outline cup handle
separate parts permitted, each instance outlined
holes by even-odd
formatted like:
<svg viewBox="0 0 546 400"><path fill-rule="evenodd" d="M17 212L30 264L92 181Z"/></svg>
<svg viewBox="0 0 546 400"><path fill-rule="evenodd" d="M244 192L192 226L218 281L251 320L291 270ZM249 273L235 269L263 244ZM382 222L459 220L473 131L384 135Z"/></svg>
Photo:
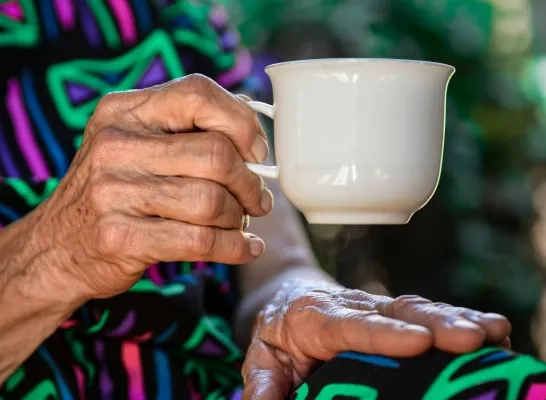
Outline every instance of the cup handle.
<svg viewBox="0 0 546 400"><path fill-rule="evenodd" d="M258 175L267 178L274 179L278 179L279 173L278 166L267 166L259 164L253 163L246 163L249 170ZM253 109L257 112L263 114L272 119L274 119L275 113L275 107L266 103L253 101L246 103Z"/></svg>

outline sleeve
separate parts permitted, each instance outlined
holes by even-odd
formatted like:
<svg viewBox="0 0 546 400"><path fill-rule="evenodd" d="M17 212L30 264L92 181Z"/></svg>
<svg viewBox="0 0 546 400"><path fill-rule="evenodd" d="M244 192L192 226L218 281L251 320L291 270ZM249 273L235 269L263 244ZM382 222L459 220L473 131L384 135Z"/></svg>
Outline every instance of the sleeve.
<svg viewBox="0 0 546 400"><path fill-rule="evenodd" d="M242 44L238 30L231 25L227 10L216 1L208 0L173 0L166 6L158 3L165 3L156 0L157 10L162 26L169 34L180 56L185 74L199 73L209 76L231 92L245 94L255 99L263 98L264 75L254 67L250 51ZM7 178L2 179L0 170L0 227L8 225L30 212L52 193L58 183L58 178L37 182L31 179Z"/></svg>
<svg viewBox="0 0 546 400"><path fill-rule="evenodd" d="M255 99L260 96L263 86L263 75L256 71L250 51L242 44L239 32L231 23L228 11L216 1L208 0L197 0L190 2L186 0L175 0L168 6L160 6L158 11L164 25L171 36L180 53L187 74L192 73L199 73L209 76L226 89L234 93L244 93Z"/></svg>

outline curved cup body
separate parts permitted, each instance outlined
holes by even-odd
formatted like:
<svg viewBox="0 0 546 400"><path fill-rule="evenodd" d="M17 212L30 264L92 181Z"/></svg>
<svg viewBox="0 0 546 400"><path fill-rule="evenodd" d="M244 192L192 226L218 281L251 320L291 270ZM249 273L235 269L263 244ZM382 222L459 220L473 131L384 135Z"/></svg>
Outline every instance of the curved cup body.
<svg viewBox="0 0 546 400"><path fill-rule="evenodd" d="M441 169L444 137L446 88L455 68L446 65L426 62L370 59L300 61L267 66L266 71L272 82L274 97L274 123L275 149L280 182L285 195L306 217L310 223L352 224L399 224L408 222L412 214L425 205L433 195L438 183Z"/></svg>

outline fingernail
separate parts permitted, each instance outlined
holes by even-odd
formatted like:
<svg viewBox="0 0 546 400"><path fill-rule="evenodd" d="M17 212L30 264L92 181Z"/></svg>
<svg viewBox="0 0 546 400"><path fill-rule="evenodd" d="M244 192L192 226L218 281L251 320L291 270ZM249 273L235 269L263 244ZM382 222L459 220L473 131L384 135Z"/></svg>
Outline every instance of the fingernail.
<svg viewBox="0 0 546 400"><path fill-rule="evenodd" d="M249 244L250 254L255 257L259 257L264 251L265 249L265 245L263 241L259 238L254 236L249 238Z"/></svg>
<svg viewBox="0 0 546 400"><path fill-rule="evenodd" d="M454 327L464 329L470 329L475 330L481 328L476 324L471 322L463 319L456 319L458 320L451 321L449 324Z"/></svg>
<svg viewBox="0 0 546 400"><path fill-rule="evenodd" d="M262 193L261 203L261 207L264 212L268 213L273 209L274 201L273 195L271 191L266 187L264 187Z"/></svg>
<svg viewBox="0 0 546 400"><path fill-rule="evenodd" d="M262 163L267 159L269 151L267 142L266 141L260 134L257 134L254 142L251 148L251 151L254 157L258 163Z"/></svg>
<svg viewBox="0 0 546 400"><path fill-rule="evenodd" d="M423 334L427 334L427 335L431 334L430 330L425 327L417 325L409 324L407 324L404 328L407 330L413 331L414 333Z"/></svg>
<svg viewBox="0 0 546 400"><path fill-rule="evenodd" d="M482 319L489 320L506 320L506 317L502 316L501 314L491 313L483 313L478 316Z"/></svg>

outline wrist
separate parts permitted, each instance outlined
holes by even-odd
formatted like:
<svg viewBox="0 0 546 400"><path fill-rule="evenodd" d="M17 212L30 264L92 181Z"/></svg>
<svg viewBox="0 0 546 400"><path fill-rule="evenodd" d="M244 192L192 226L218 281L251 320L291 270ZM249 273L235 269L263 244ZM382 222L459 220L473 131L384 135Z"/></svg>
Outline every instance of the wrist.
<svg viewBox="0 0 546 400"><path fill-rule="evenodd" d="M52 314L62 319L67 317L87 300L84 296L79 295L62 271L66 270L64 264L63 250L54 245L50 235L44 235L40 230L40 217L36 211L0 232L0 284L0 293L4 299L15 299L19 302L23 302L36 312Z"/></svg>

